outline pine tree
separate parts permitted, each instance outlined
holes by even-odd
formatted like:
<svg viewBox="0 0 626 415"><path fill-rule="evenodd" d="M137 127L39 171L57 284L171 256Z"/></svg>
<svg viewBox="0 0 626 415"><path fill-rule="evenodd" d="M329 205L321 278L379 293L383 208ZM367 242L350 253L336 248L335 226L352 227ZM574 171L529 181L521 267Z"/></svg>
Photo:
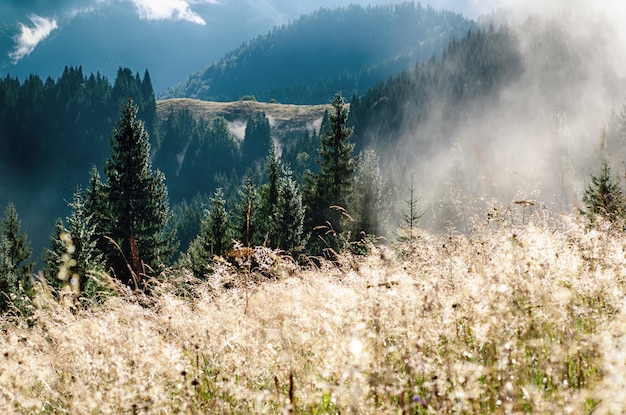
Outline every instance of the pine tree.
<svg viewBox="0 0 626 415"><path fill-rule="evenodd" d="M30 275L34 267L34 263L30 261L32 250L28 241L27 233L21 231L21 223L14 205L10 203L5 210L4 217L0 223L0 312L4 312L8 310L11 304L20 305L22 296L29 290L30 280Z"/></svg>
<svg viewBox="0 0 626 415"><path fill-rule="evenodd" d="M56 221L54 233L51 237L51 247L44 252L43 259L46 266L48 283L59 288L69 286L75 293L86 293L89 297L99 292L98 285L91 278L94 273L103 272L106 266L102 253L97 247L96 230L93 214L88 214L84 193L78 188L69 206L72 210L70 215L66 219L67 227L60 218Z"/></svg>
<svg viewBox="0 0 626 415"><path fill-rule="evenodd" d="M281 249L294 255L302 250L305 241L303 229L305 213L305 209L302 203L302 198L297 184L293 178L289 168L284 168L283 172L278 182L278 194L273 216L274 229L272 233L276 236L277 246Z"/></svg>
<svg viewBox="0 0 626 415"><path fill-rule="evenodd" d="M215 256L223 256L231 246L229 214L226 208L226 202L223 195L222 189L218 188L211 199L211 210L207 212L201 224L201 231L197 238L191 243L187 253L190 267L196 276L202 276L209 270Z"/></svg>
<svg viewBox="0 0 626 415"><path fill-rule="evenodd" d="M138 109L131 99L122 108L120 117L111 137L112 154L105 164L104 171L106 182L101 184L97 175L92 173L91 188L87 196L89 209L87 213L95 215L97 234L106 240L99 242L109 266L120 280L135 289L143 288L144 279L151 273L155 273L169 260L175 249L173 234L165 234L165 227L171 214L169 209L167 189L164 175L159 171L153 171L149 160L150 146L143 122L136 119Z"/></svg>
<svg viewBox="0 0 626 415"><path fill-rule="evenodd" d="M344 230L344 220L341 208L346 209L351 196L352 188L352 179L356 165L356 159L351 155L355 144L347 142L353 133L352 128L347 127L348 113L342 94L337 92L331 104L333 108L328 117L328 127L323 130L320 135L321 147L317 162L321 168L317 175L309 175L306 193L308 210L310 214L307 227L318 228L316 232L318 238L312 238L310 248L314 254L319 254L324 247L319 241L321 236L329 247L336 251L342 248L341 238L324 238L326 231L319 228L329 224L335 235L341 235Z"/></svg>
<svg viewBox="0 0 626 415"><path fill-rule="evenodd" d="M423 217L423 213L419 211L417 206L418 200L415 195L414 180L412 175L411 178L411 186L409 192L409 198L405 202L407 210L402 211L402 222L401 230L406 232L409 235L400 235L400 241L404 241L414 239L415 230L419 221Z"/></svg>
<svg viewBox="0 0 626 415"><path fill-rule="evenodd" d="M613 177L611 167L606 156L602 163L600 174L591 176L591 182L585 190L582 200L586 209L580 212L593 222L597 216L602 216L611 222L616 223L622 222L626 216L626 200L621 189L618 181Z"/></svg>

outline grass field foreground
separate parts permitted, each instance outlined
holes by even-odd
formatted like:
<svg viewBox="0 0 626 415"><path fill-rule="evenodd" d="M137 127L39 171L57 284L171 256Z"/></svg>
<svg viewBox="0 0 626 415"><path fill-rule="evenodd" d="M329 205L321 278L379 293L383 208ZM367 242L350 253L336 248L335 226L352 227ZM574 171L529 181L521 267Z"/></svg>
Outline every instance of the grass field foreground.
<svg viewBox="0 0 626 415"><path fill-rule="evenodd" d="M343 414L406 413L625 413L626 380L626 237L624 233L587 225L577 218L567 216L554 221L537 220L521 227L492 221L467 235L419 233L396 248L374 248L367 258L344 254L338 263L303 269L269 251L257 250L268 265L262 277L255 270L241 272L224 262L203 282L172 271L168 281L156 287L148 305L131 296L112 297L102 306L73 312L51 301L37 311L31 328L16 318L1 320L0 347L0 406L4 413L56 413L89 414L144 413L156 414L237 413Z"/></svg>

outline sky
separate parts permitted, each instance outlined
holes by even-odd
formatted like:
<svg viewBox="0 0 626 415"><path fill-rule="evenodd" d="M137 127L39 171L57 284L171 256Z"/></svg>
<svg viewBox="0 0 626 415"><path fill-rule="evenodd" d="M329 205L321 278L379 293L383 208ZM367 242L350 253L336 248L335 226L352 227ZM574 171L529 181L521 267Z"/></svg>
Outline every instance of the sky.
<svg viewBox="0 0 626 415"><path fill-rule="evenodd" d="M222 8L238 2L240 6L246 7L261 20L274 25L282 24L321 7L336 7L354 3L363 5L391 3L395 0L316 0L302 1L280 0L54 0L5 0L0 5L0 24L6 27L14 27L18 32L12 36L13 44L8 56L14 64L33 52L39 44L74 18L86 14L99 12L116 3L126 3L130 5L139 19L147 21L176 21L182 24L206 26L209 18L220 13ZM429 3L434 7L457 10L471 17L490 10L497 1L459 0L433 0Z"/></svg>

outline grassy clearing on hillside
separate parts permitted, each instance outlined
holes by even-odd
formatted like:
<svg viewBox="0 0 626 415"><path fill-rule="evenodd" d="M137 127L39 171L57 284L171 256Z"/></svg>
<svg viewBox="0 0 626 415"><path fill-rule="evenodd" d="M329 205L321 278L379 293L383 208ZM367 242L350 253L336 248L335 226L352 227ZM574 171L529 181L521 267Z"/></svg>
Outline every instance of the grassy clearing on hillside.
<svg viewBox="0 0 626 415"><path fill-rule="evenodd" d="M374 249L369 257L342 256L340 265L325 263L318 269L298 269L284 258L265 270L274 278L238 273L223 263L205 282L191 281L184 275L170 275L171 282L160 285L148 306L131 297L110 297L104 306L73 313L53 303L38 311L33 328L14 320L2 320L0 339L0 406L7 413L67 413L78 414L155 413L284 413L307 414L336 413L591 413L624 413L626 409L626 310L624 301L626 268L626 238L623 233L597 228L588 230L580 220L566 216L557 222L537 218L533 224L518 227L492 221L468 236L420 234L394 251L386 248ZM268 258L268 251L259 250L259 255Z"/></svg>
<svg viewBox="0 0 626 415"><path fill-rule="evenodd" d="M260 102L252 101L217 102L177 98L157 101L157 114L161 120L165 119L171 111L188 110L195 119L202 119L209 121L218 116L222 116L229 121L245 122L249 116L259 113L264 113L269 117L272 130L272 136L284 144L303 137L306 131L318 131L321 124L321 120L326 110L332 108L330 105L298 105Z"/></svg>

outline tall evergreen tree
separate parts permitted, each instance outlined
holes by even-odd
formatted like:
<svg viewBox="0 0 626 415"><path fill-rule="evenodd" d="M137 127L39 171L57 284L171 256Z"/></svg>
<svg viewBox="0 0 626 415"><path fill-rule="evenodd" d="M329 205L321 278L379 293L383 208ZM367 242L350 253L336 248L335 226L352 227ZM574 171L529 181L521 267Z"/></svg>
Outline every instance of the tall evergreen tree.
<svg viewBox="0 0 626 415"><path fill-rule="evenodd" d="M111 138L112 154L104 165L105 183L100 183L98 177L92 174L92 188L88 194L89 206L89 214L95 213L97 233L102 237L110 238L114 243L99 241L109 265L120 280L133 288L141 288L148 273L157 272L170 258L175 248L173 243L174 235L164 233L165 226L170 216L167 189L164 175L159 171L153 171L149 160L150 146L143 122L136 119L138 109L131 99L122 107L121 114ZM94 211L99 207L103 210L99 212Z"/></svg>
<svg viewBox="0 0 626 415"><path fill-rule="evenodd" d="M222 190L218 188L211 199L211 209L207 212L201 224L201 230L199 235L190 245L188 252L188 258L190 262L190 267L196 276L203 276L209 269L215 256L221 256L225 254L231 246L230 229L230 220Z"/></svg>
<svg viewBox="0 0 626 415"><path fill-rule="evenodd" d="M307 183L308 207L309 216L308 225L312 228L324 226L328 223L337 236L344 232L342 212L338 208L346 209L351 195L352 187L352 179L356 165L356 159L352 154L355 145L348 141L354 131L347 126L348 112L342 93L337 93L331 103L333 107L328 117L329 125L320 135L321 145L318 162L321 171L316 175L310 175ZM325 239L327 245L336 250L342 248L340 238ZM311 238L313 253L319 254L324 246L319 244L319 238ZM318 229L317 236L323 237L324 231Z"/></svg>
<svg viewBox="0 0 626 415"><path fill-rule="evenodd" d="M602 216L614 223L623 221L626 217L626 200L618 182L613 176L611 167L606 156L602 163L600 174L591 176L591 182L585 190L582 199L585 209L580 212L593 222L598 215Z"/></svg>
<svg viewBox="0 0 626 415"><path fill-rule="evenodd" d="M0 312L7 311L11 304L19 304L24 291L29 289L30 275L34 267L34 263L30 261L32 250L28 241L27 233L21 231L21 223L14 205L11 203L6 207L3 219L0 222Z"/></svg>
<svg viewBox="0 0 626 415"><path fill-rule="evenodd" d="M305 241L303 229L305 210L297 183L295 181L289 168L284 168L283 172L278 181L278 196L274 210L273 219L274 234L276 238L276 243L278 247L294 255L302 250Z"/></svg>
<svg viewBox="0 0 626 415"><path fill-rule="evenodd" d="M91 273L105 271L105 261L101 251L97 248L96 227L94 220L94 215L88 213L84 193L78 188L69 206L72 210L71 214L66 218L66 227L61 219L57 220L49 249L44 252L43 258L46 268L48 281L54 286L61 287L69 284L73 290L80 292L93 291L96 285L90 279ZM67 260L71 257L71 261Z"/></svg>

